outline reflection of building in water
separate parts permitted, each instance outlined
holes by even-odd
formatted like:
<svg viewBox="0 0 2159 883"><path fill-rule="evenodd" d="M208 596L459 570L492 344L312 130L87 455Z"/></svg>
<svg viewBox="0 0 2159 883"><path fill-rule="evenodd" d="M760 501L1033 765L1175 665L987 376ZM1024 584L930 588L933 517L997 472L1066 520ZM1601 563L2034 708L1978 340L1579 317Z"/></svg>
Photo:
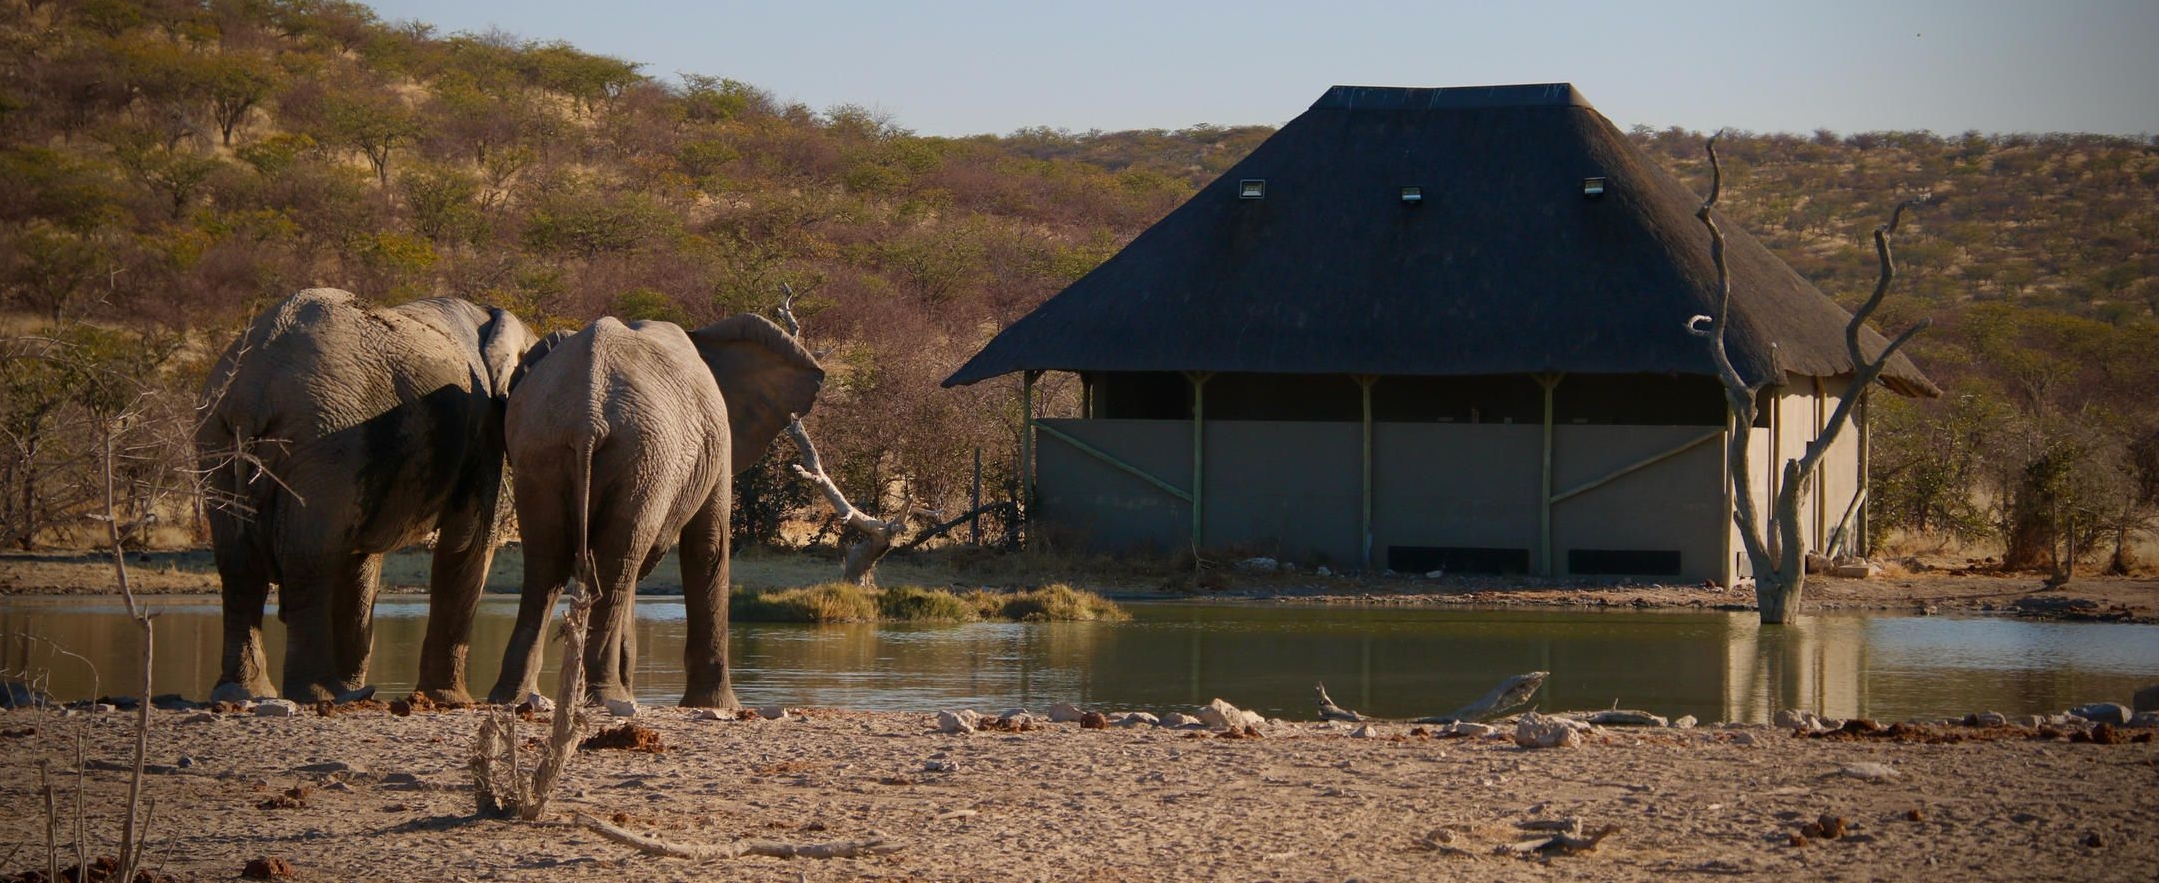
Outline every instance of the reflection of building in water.
<svg viewBox="0 0 2159 883"><path fill-rule="evenodd" d="M1766 721L1783 709L1799 709L1839 718L1862 716L1868 712L1868 655L1862 620L1828 620L1821 617L1802 617L1794 624L1763 627L1747 616L1729 619L1722 720Z"/></svg>

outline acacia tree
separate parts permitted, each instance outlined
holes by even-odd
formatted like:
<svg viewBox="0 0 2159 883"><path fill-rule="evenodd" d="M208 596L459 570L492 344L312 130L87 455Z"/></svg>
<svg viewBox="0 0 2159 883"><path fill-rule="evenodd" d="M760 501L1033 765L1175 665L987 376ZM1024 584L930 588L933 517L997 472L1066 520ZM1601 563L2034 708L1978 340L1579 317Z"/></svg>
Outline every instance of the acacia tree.
<svg viewBox="0 0 2159 883"><path fill-rule="evenodd" d="M1705 145L1712 172L1710 192L1696 213L1710 234L1712 258L1717 272L1718 314L1693 316L1686 325L1690 333L1707 339L1733 421L1727 437L1728 459L1736 506L1733 515L1754 574L1761 623L1788 624L1797 614L1803 598L1805 549L1799 507L1822 461L1847 423L1862 392L1873 384L1898 350L1931 321L1923 319L1895 338L1871 361L1860 348L1860 332L1885 296L1896 272L1888 238L1895 230L1905 209L1924 201L1924 197L1898 203L1887 222L1873 231L1879 266L1877 283L1869 299L1850 317L1844 336L1854 373L1850 386L1816 438L1808 443L1802 456L1783 463L1782 480L1765 525L1757 514L1748 458L1758 392L1739 375L1727 352L1724 333L1729 321L1731 287L1723 234L1711 213L1722 188L1714 136Z"/></svg>

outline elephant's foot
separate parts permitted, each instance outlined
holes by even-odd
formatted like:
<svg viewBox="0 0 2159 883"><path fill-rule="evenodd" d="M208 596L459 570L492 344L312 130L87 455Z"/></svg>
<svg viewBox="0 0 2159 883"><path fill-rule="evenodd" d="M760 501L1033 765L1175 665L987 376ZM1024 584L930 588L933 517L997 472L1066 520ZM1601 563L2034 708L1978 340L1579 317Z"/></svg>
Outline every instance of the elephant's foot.
<svg viewBox="0 0 2159 883"><path fill-rule="evenodd" d="M469 692L459 685L455 687L425 687L414 690L415 695L423 696L438 706L451 707L471 706L475 702Z"/></svg>
<svg viewBox="0 0 2159 883"><path fill-rule="evenodd" d="M620 702L635 702L634 693L627 687L619 683L603 684L596 683L589 686L587 692L588 700L603 705L611 701Z"/></svg>
<svg viewBox="0 0 2159 883"><path fill-rule="evenodd" d="M310 682L296 689L289 685L284 698L303 704L311 704L319 702L344 703L369 698L375 693L375 687L364 684L354 685L332 680Z"/></svg>
<svg viewBox="0 0 2159 883"><path fill-rule="evenodd" d="M213 687L209 699L212 703L224 702L237 703L277 697L276 691L266 681L252 686L232 681L221 681Z"/></svg>
<svg viewBox="0 0 2159 883"><path fill-rule="evenodd" d="M686 691L680 703L682 707L732 709L740 708L740 704L737 700L730 687L723 685L716 688L701 688L693 687Z"/></svg>
<svg viewBox="0 0 2159 883"><path fill-rule="evenodd" d="M343 693L333 699L334 704L344 704L368 700L375 695L377 690L374 685L365 685L360 688Z"/></svg>

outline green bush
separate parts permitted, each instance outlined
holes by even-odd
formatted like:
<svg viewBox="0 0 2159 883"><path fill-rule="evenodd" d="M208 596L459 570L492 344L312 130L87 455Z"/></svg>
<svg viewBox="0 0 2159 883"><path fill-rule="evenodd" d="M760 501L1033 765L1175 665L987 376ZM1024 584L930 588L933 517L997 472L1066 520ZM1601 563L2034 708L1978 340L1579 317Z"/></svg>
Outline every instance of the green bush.
<svg viewBox="0 0 2159 883"><path fill-rule="evenodd" d="M878 595L878 607L885 621L930 622L971 622L980 618L975 608L948 590L908 586L885 589Z"/></svg>
<svg viewBox="0 0 2159 883"><path fill-rule="evenodd" d="M820 585L783 589L736 591L730 599L730 619L748 622L797 622L820 623L877 622L880 616L877 600L870 590L844 583L828 583Z"/></svg>

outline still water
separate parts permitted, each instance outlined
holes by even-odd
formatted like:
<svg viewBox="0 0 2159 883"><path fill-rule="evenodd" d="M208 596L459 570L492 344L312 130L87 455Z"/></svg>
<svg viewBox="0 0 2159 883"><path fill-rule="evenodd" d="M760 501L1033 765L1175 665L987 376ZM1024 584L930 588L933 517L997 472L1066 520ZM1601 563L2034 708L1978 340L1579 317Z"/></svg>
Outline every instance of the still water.
<svg viewBox="0 0 2159 883"><path fill-rule="evenodd" d="M2049 712L2092 701L2125 701L2139 687L2159 682L2159 626L2021 621L2016 619L1819 614L1782 628L1762 628L1753 613L1581 611L1162 602L1128 602L1129 623L870 625L735 624L731 647L737 694L746 703L921 711L966 707L992 712L1068 701L1106 709L1182 710L1217 697L1277 717L1313 719L1313 683L1324 682L1337 703L1379 716L1408 717L1450 712L1513 673L1551 671L1538 705L1547 710L1625 707L1709 721L1766 721L1781 707L1894 720L1996 710L2011 714ZM64 598L0 598L0 668L48 673L52 692L63 699L129 692L141 644L117 602ZM155 690L203 698L217 675L220 629L217 602L213 599L158 600ZM684 621L680 599L646 597L638 600L639 696L652 703L679 699ZM378 603L373 682L389 697L410 691L425 623L425 599L399 596ZM515 615L515 597L490 596L482 604L469 676L476 694L491 686ZM283 631L272 618L267 628L273 671L282 657ZM542 679L552 689L553 654Z"/></svg>

